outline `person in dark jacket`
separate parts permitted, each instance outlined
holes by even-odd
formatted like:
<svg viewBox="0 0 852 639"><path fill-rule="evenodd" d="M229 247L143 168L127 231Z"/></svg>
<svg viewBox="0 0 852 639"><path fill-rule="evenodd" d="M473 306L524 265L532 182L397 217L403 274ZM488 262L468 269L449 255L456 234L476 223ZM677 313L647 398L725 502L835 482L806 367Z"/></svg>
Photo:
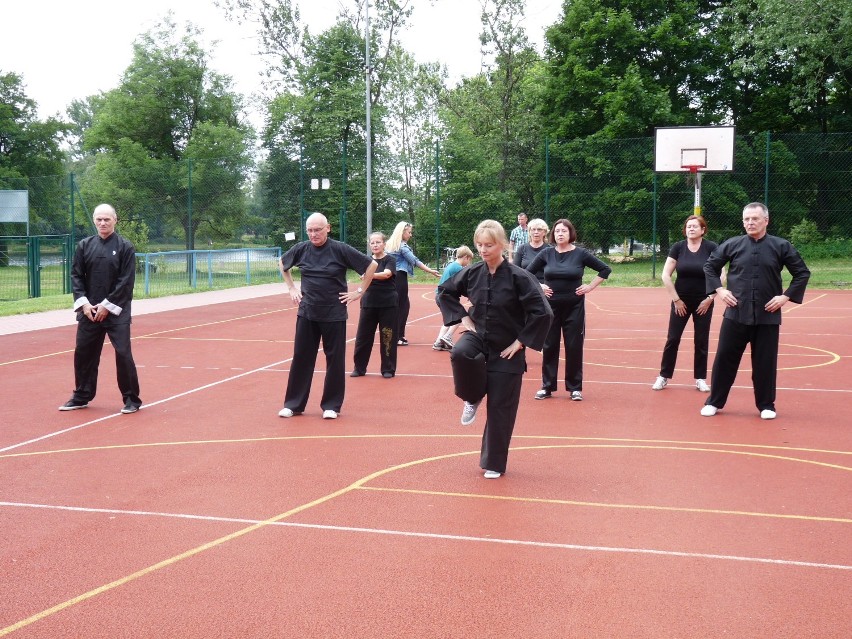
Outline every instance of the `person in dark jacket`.
<svg viewBox="0 0 852 639"><path fill-rule="evenodd" d="M750 344L755 403L762 419L775 419L775 406L778 350L781 319L780 310L788 301L802 304L810 272L803 260L789 241L768 234L769 212L764 204L755 201L743 209L743 224L747 234L726 240L711 254L704 266L708 293L716 292L718 301L726 306L722 323L717 351L712 369L711 392L700 412L705 416L712 416L725 406L746 346ZM783 294L781 273L785 266L793 278ZM727 289L721 283L722 268L728 263Z"/></svg>
<svg viewBox="0 0 852 639"><path fill-rule="evenodd" d="M74 357L75 389L70 400L58 408L61 412L85 408L96 397L99 365L105 339L108 335L115 354L117 379L123 402L121 413L128 414L137 412L142 404L138 376L131 349L131 305L135 280L135 250L132 244L116 232L117 216L115 209L110 204L100 204L94 209L93 220L98 234L82 239L77 245L72 265L71 277L74 302L73 309L77 315L77 330Z"/></svg>
<svg viewBox="0 0 852 639"><path fill-rule="evenodd" d="M495 220L485 220L479 224L474 234L475 246L483 261L464 269L444 283L438 290L437 299L445 325L462 324L467 331L456 341L450 356L456 394L464 403L461 419L462 426L473 423L482 400L487 396L487 415L481 448L480 467L485 470L484 477L490 479L497 478L506 472L508 452L517 414L523 374L526 370L525 348L542 349L553 314L540 285L531 274L502 257L508 243L504 228ZM466 296L472 305L468 311L459 300Z"/></svg>

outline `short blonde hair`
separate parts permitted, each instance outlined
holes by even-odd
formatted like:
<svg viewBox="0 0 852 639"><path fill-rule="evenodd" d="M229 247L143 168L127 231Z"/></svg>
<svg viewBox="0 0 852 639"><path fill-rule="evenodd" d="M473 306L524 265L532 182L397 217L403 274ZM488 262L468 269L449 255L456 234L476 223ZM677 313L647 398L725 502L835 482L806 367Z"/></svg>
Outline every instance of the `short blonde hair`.
<svg viewBox="0 0 852 639"><path fill-rule="evenodd" d="M549 233L549 228L546 222L540 218L534 218L528 222L527 228L531 230L536 228L544 230L545 234Z"/></svg>
<svg viewBox="0 0 852 639"><path fill-rule="evenodd" d="M469 247L465 245L460 245L456 250L456 259L464 257L473 258L474 256L473 251Z"/></svg>
<svg viewBox="0 0 852 639"><path fill-rule="evenodd" d="M474 235L474 242L480 239L489 239L495 243L501 245L504 251L508 246L505 230L503 226L498 221L492 220L483 220L476 228Z"/></svg>

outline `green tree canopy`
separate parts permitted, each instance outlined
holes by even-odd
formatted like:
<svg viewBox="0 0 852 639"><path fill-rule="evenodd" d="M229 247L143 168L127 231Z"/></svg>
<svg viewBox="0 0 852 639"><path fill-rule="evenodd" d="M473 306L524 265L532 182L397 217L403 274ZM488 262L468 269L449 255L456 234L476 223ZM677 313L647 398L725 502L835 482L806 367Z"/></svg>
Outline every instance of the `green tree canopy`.
<svg viewBox="0 0 852 639"><path fill-rule="evenodd" d="M159 228L153 229L152 237L174 235L179 228L188 248L193 248L195 235L200 228L213 237L228 237L238 225L245 211L243 189L251 161L250 146L254 133L243 117L241 97L232 91L230 78L211 71L207 52L197 42L198 30L187 24L182 34L169 18L153 30L142 35L134 45L134 55L117 88L90 102L95 108L91 126L84 132L83 151L98 153L95 167L83 177L84 191L93 201L111 201L125 216L145 213L160 220ZM204 198L191 198L192 193L204 193Z"/></svg>

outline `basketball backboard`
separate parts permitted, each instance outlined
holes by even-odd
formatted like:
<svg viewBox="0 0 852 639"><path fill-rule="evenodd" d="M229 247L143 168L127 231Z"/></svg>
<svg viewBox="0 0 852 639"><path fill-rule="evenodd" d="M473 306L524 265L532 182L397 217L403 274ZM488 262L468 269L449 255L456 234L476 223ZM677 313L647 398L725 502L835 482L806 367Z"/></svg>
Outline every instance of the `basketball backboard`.
<svg viewBox="0 0 852 639"><path fill-rule="evenodd" d="M734 152L735 126L713 126L709 127L655 127L655 172L687 172L697 170L703 172L729 172L734 170Z"/></svg>

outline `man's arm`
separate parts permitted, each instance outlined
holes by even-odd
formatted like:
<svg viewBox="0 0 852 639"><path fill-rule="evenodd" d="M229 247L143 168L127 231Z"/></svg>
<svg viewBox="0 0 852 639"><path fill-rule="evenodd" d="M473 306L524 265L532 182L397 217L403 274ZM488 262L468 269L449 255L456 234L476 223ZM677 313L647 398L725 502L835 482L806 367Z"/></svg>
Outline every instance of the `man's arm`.
<svg viewBox="0 0 852 639"><path fill-rule="evenodd" d="M290 269L284 269L283 264L283 255L281 260L279 260L279 269L287 287L287 290L293 302L298 305L302 298L301 290L296 286L291 274Z"/></svg>
<svg viewBox="0 0 852 639"><path fill-rule="evenodd" d="M373 259L362 276L362 285L355 291L349 291L339 294L340 302L347 305L356 300L360 299L369 287L372 281L378 266L378 263Z"/></svg>

